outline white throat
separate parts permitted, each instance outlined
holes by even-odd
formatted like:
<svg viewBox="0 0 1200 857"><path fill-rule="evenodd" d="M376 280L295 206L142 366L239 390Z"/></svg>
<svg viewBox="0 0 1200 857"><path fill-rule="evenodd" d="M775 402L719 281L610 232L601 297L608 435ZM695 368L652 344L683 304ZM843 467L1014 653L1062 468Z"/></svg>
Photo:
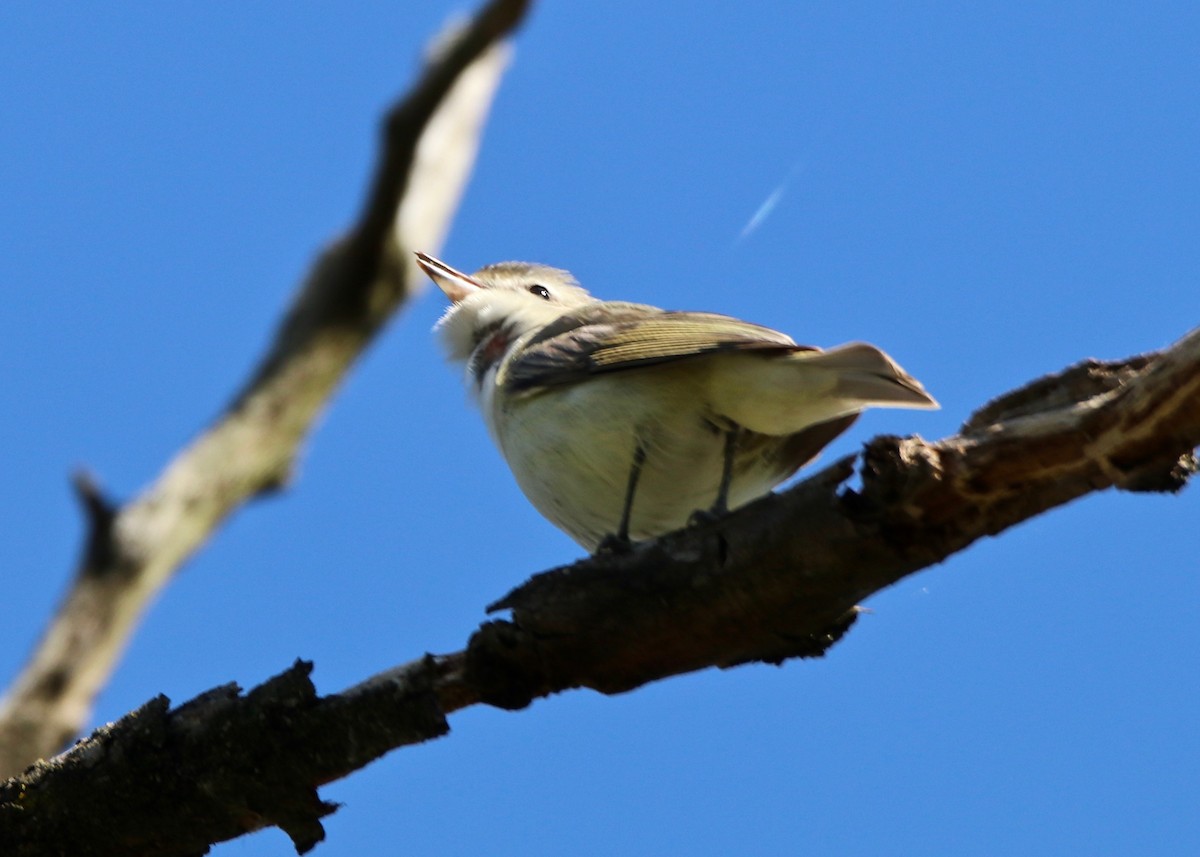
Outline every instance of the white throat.
<svg viewBox="0 0 1200 857"><path fill-rule="evenodd" d="M527 293L501 289L488 289L480 291L449 307L435 327L451 360L461 362L468 361L486 333L501 327L507 331L509 340L514 341L529 332L541 328L555 319L569 308L560 305L552 304Z"/></svg>

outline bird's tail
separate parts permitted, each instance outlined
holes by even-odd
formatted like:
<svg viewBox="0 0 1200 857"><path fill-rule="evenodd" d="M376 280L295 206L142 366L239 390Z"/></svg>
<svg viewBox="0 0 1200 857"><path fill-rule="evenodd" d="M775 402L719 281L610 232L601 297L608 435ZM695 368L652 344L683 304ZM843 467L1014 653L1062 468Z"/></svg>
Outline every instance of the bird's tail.
<svg viewBox="0 0 1200 857"><path fill-rule="evenodd" d="M827 370L837 378L831 392L834 397L847 402L860 402L862 407L886 407L936 409L939 405L917 380L907 373L884 352L868 343L854 342L819 352L801 352L795 355L811 367Z"/></svg>
<svg viewBox="0 0 1200 857"><path fill-rule="evenodd" d="M709 394L716 413L751 431L774 436L790 435L811 426L860 412L869 407L935 409L939 406L918 381L907 373L882 351L867 343L849 343L826 351L804 349L780 356L764 356L757 354L725 355L714 363L714 378Z"/></svg>

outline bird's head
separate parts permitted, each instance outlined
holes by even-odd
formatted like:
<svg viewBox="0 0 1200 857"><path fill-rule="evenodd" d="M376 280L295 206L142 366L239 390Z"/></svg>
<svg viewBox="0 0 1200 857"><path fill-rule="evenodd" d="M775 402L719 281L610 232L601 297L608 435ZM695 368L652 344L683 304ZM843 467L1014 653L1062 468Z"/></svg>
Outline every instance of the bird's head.
<svg viewBox="0 0 1200 857"><path fill-rule="evenodd" d="M502 262L486 266L469 275L459 271L431 256L418 252L416 256L419 265L452 302L435 328L440 334L451 358L458 361L475 360L477 350L482 346L490 351L488 365L500 357L511 343L530 331L539 329L569 310L595 301L567 271L539 264L520 262Z"/></svg>

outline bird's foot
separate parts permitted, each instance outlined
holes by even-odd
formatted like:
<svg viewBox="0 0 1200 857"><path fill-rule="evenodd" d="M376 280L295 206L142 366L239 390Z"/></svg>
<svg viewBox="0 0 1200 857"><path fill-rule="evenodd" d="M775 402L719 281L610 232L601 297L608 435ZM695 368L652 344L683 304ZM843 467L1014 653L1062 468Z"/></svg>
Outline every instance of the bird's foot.
<svg viewBox="0 0 1200 857"><path fill-rule="evenodd" d="M687 529L706 526L714 523L729 514L729 508L723 504L709 509L699 509L693 512L689 517L686 525Z"/></svg>
<svg viewBox="0 0 1200 857"><path fill-rule="evenodd" d="M634 542L626 535L615 533L611 533L602 538L593 552L593 555L604 555L625 554L629 553L633 550Z"/></svg>

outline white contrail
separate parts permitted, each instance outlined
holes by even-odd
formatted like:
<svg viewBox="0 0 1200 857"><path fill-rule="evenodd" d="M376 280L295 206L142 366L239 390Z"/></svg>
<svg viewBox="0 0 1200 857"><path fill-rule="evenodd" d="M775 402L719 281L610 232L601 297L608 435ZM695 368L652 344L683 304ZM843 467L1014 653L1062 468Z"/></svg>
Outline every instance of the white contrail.
<svg viewBox="0 0 1200 857"><path fill-rule="evenodd" d="M801 168L801 164L797 163L789 171L784 178L767 197L754 213L739 234L735 243L739 243L760 227L763 222L767 219L783 198L791 183Z"/></svg>

